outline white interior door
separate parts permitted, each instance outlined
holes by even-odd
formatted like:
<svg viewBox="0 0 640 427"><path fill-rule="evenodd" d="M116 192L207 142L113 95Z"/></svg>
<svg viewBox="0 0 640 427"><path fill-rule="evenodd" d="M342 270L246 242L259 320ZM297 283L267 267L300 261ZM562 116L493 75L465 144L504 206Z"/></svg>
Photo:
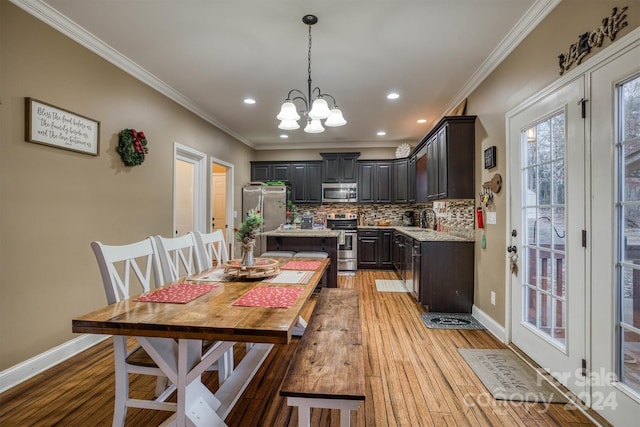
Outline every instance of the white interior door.
<svg viewBox="0 0 640 427"><path fill-rule="evenodd" d="M175 164L175 228L174 232L176 236L182 235L190 231L194 230L194 196L195 174L195 168L193 163L178 159L176 159Z"/></svg>
<svg viewBox="0 0 640 427"><path fill-rule="evenodd" d="M174 235L179 236L191 231L207 232L206 219L207 201L206 187L207 171L206 154L180 144L174 143L174 186L173 190L174 198L173 206L174 214Z"/></svg>
<svg viewBox="0 0 640 427"><path fill-rule="evenodd" d="M585 337L586 252L582 245L582 235L585 225L585 134L580 102L584 93L584 78L579 78L510 117L508 124L510 151L510 221L513 231L511 244L517 251L518 272L511 275L511 341L581 398L587 390L582 375L582 360L586 358Z"/></svg>
<svg viewBox="0 0 640 427"><path fill-rule="evenodd" d="M594 166L592 174L593 190L592 200L593 246L592 278L593 288L592 326L594 339L592 349L593 366L598 367L591 382L593 390L592 407L602 412L605 417L615 425L638 425L640 418L640 264L640 178L640 49L640 40L634 47L591 73L592 151Z"/></svg>
<svg viewBox="0 0 640 427"><path fill-rule="evenodd" d="M226 172L214 172L212 176L212 230L216 230L220 229L225 230L227 226L226 211Z"/></svg>

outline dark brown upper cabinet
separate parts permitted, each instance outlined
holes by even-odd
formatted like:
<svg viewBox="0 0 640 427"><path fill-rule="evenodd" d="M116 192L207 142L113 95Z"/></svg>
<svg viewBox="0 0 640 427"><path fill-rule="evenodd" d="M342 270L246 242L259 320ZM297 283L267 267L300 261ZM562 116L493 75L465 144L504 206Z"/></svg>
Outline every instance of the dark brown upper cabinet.
<svg viewBox="0 0 640 427"><path fill-rule="evenodd" d="M356 183L358 177L357 160L360 155L359 151L351 153L320 153L322 157L322 182L327 183Z"/></svg>

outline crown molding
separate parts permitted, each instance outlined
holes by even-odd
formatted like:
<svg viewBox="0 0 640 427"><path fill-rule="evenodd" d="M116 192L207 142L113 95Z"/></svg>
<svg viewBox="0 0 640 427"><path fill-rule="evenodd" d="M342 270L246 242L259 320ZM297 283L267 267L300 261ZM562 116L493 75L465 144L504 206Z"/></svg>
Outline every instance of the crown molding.
<svg viewBox="0 0 640 427"><path fill-rule="evenodd" d="M537 0L509 32L462 87L455 96L445 111L445 115L449 113L474 91L497 67L530 33L562 0Z"/></svg>
<svg viewBox="0 0 640 427"><path fill-rule="evenodd" d="M280 150L305 149L318 149L322 150L331 149L343 149L345 146L345 142L305 142L303 147L300 146L300 142L286 142L284 141L280 144L260 144L255 149L256 151L267 150ZM349 147L366 149L369 148L396 148L403 143L407 143L412 146L416 146L417 142L412 140L410 141L382 141L360 142L349 142Z"/></svg>
<svg viewBox="0 0 640 427"><path fill-rule="evenodd" d="M172 100L214 126L253 149L256 149L255 145L225 126L218 122L215 118L208 114L194 101L169 85L110 46L81 27L71 20L40 0L11 0L9 1L23 10L91 51L160 93Z"/></svg>

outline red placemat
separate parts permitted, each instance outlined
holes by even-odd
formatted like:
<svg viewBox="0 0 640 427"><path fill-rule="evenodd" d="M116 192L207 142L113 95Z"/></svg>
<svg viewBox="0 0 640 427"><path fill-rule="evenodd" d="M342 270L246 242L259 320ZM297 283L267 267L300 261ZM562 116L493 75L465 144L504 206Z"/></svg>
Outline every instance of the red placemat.
<svg viewBox="0 0 640 427"><path fill-rule="evenodd" d="M301 287L277 287L259 286L254 288L245 294L232 305L237 306L262 307L279 308L289 308L294 305L303 290Z"/></svg>
<svg viewBox="0 0 640 427"><path fill-rule="evenodd" d="M192 284L184 283L178 283L143 295L137 298L136 301L143 302L176 303L187 303L208 292L218 287L218 285Z"/></svg>
<svg viewBox="0 0 640 427"><path fill-rule="evenodd" d="M318 269L321 263L320 261L290 261L280 268L282 269L287 270L310 270L312 271Z"/></svg>

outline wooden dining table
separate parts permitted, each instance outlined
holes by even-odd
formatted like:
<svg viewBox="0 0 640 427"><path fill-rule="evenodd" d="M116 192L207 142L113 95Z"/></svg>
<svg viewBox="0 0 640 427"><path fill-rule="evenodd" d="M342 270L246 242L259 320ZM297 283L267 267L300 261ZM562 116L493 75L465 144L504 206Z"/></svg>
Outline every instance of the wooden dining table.
<svg viewBox="0 0 640 427"><path fill-rule="evenodd" d="M121 335L134 337L176 387L177 395L177 410L163 425L178 426L192 425L201 426L225 426L224 420L269 353L274 343L289 343L293 335L302 335L307 321L300 316L300 312L322 277L329 264L329 259L308 259L296 258L296 261L320 262L306 283L280 283L269 281L237 278L227 282L213 282L196 280L211 273L214 269L202 273L193 278L177 281L198 284L216 284L215 288L187 303L139 302L136 296L72 319L72 331L78 333ZM246 355L214 393L201 382L200 375L237 342L254 343ZM298 287L303 289L291 307L281 308L233 305L236 301L257 287ZM205 339L220 342L212 351L202 354L202 343ZM278 259L282 267L290 259Z"/></svg>

